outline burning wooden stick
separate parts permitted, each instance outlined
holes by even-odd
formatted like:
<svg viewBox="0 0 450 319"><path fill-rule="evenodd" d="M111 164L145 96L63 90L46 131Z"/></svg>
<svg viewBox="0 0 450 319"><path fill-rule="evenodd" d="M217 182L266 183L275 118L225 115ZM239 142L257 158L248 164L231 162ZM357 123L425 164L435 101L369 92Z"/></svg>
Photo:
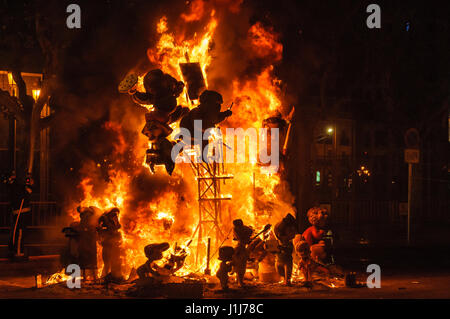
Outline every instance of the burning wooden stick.
<svg viewBox="0 0 450 319"><path fill-rule="evenodd" d="M42 279L42 275L41 274L37 274L36 276L35 274L35 286L38 290L39 289L43 287Z"/></svg>
<svg viewBox="0 0 450 319"><path fill-rule="evenodd" d="M268 225L265 225L264 229L252 237L251 240L252 241L258 237L260 235L267 232L272 226L271 224L266 224Z"/></svg>
<svg viewBox="0 0 450 319"><path fill-rule="evenodd" d="M210 264L210 250L211 238L208 238L207 249L207 262L205 271L205 275L210 275L211 273L210 266L209 268Z"/></svg>
<svg viewBox="0 0 450 319"><path fill-rule="evenodd" d="M295 111L295 106L293 106L293 107L287 118L288 123L289 121L288 129L286 134L285 141L283 146L282 153L284 155L286 155L286 153L290 137L291 134L292 118Z"/></svg>
<svg viewBox="0 0 450 319"><path fill-rule="evenodd" d="M24 200L25 199L22 199L19 211L17 215L17 216L14 229L13 232L13 246L15 243L15 236L17 228L18 223L23 206Z"/></svg>

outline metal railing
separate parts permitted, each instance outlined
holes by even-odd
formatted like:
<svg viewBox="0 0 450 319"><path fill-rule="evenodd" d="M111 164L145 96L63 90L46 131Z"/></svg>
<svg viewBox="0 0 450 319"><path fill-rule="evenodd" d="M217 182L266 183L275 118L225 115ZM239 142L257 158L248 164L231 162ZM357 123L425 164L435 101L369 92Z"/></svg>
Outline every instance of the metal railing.
<svg viewBox="0 0 450 319"><path fill-rule="evenodd" d="M367 228L376 228L377 226L390 227L400 226L405 224L405 213L401 214L398 200L377 200L369 199L365 200L361 199L357 200L353 199L345 199L343 200L335 200L331 202L331 210L330 219L333 224L341 228L356 230ZM416 222L438 222L443 223L450 222L449 205L450 201L446 199L426 203L418 208L415 214Z"/></svg>
<svg viewBox="0 0 450 319"><path fill-rule="evenodd" d="M371 241L382 241L388 238L395 237L403 233L406 227L399 210L399 202L396 200L375 200L371 199L363 200L347 199L349 200L335 200L331 202L330 224L336 233L344 234L342 238L350 239L365 238Z"/></svg>
<svg viewBox="0 0 450 319"><path fill-rule="evenodd" d="M50 201L46 202L32 201L31 205L32 222L31 227L49 226L57 226L58 218L62 217L61 216L61 209L57 203L58 202ZM0 202L0 228L9 228L11 225L11 213L10 202Z"/></svg>
<svg viewBox="0 0 450 319"><path fill-rule="evenodd" d="M360 225L381 224L387 223L390 224L395 224L400 220L399 209L399 202L396 200L336 200L332 202L331 216L333 223L344 226L351 227L356 227Z"/></svg>

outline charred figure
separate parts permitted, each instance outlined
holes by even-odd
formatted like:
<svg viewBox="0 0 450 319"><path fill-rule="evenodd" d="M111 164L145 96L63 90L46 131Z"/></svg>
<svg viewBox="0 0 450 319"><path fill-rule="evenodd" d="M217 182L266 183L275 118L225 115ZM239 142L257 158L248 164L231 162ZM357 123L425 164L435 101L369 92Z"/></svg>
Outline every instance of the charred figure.
<svg viewBox="0 0 450 319"><path fill-rule="evenodd" d="M274 230L275 235L278 241L278 250L276 261L276 267L279 275L284 278L284 282L287 286L291 284L291 279L293 264L293 245L292 241L297 233L297 225L296 220L291 214L287 214L282 221L275 225Z"/></svg>
<svg viewBox="0 0 450 319"><path fill-rule="evenodd" d="M163 72L159 69L150 70L144 77L143 82L145 92L141 92L137 91L136 86L138 82L138 78L135 74L131 74L122 81L119 86L119 92L130 94L134 102L141 105L153 105L153 109L146 114L146 123L141 133L146 135L151 143L151 148L147 150L147 155L146 162L154 173L154 165L165 165L167 172L171 174L174 168L174 164L171 158L171 150L174 143L166 138L171 134L172 128L168 125L177 121L190 110L177 104L177 98L182 92L184 88L184 83Z"/></svg>
<svg viewBox="0 0 450 319"><path fill-rule="evenodd" d="M98 221L98 230L102 247L102 256L104 265L102 277L107 277L114 281L122 281L121 264L121 260L120 256L121 252L120 248L122 240L121 234L119 231L121 225L118 218L120 211L118 208L113 208L101 215Z"/></svg>
<svg viewBox="0 0 450 319"><path fill-rule="evenodd" d="M96 207L84 207L78 206L77 210L80 216L80 221L71 223L70 226L63 229L65 236L69 238L68 245L61 255L61 259L64 266L71 264L78 264L83 271L91 271L94 278L96 280L97 264L97 247L96 243L97 241L96 216L100 215L100 210Z"/></svg>
<svg viewBox="0 0 450 319"><path fill-rule="evenodd" d="M162 268L158 266L155 262L163 258L163 252L169 249L170 245L166 242L162 243L152 244L145 246L144 251L147 258L147 261L137 269L137 273L140 279L147 277L151 277L158 281L160 275L160 271Z"/></svg>
<svg viewBox="0 0 450 319"><path fill-rule="evenodd" d="M249 253L248 246L251 241L251 237L253 233L253 229L250 227L245 225L241 219L237 219L233 221L233 240L237 240L237 245L234 250L233 259L233 264L234 270L237 275L237 281L240 287L244 286L244 276L246 271L247 263L249 257Z"/></svg>
<svg viewBox="0 0 450 319"><path fill-rule="evenodd" d="M208 129L213 128L228 117L232 115L232 111L229 109L225 111L221 112L221 106L223 102L223 99L221 94L215 91L209 90L204 90L199 98L200 102L199 106L189 111L189 113L182 118L180 122L180 127L185 129L190 133L191 141L183 141L191 145L198 145L203 155L203 151L208 143L207 137L204 140L204 134ZM201 121L201 127L195 125L195 121Z"/></svg>
<svg viewBox="0 0 450 319"><path fill-rule="evenodd" d="M232 270L233 266L232 262L234 253L234 248L230 246L224 246L219 248L219 258L218 258L221 262L218 270L216 274L216 276L219 280L222 288L222 290L227 290L229 289L228 284L229 274Z"/></svg>

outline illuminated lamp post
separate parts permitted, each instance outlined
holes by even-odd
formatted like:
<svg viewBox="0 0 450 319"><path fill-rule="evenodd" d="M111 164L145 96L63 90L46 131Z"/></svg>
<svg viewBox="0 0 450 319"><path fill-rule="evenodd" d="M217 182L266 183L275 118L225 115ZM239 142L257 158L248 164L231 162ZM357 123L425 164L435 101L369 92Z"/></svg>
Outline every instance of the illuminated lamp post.
<svg viewBox="0 0 450 319"><path fill-rule="evenodd" d="M332 141L334 149L334 159L332 159L332 174L335 175L336 175L337 168L336 170L337 160L337 135L336 124L333 125L335 126L331 126L326 129L328 135L333 137L333 141ZM337 197L337 194L336 187L333 187L335 184L336 186L336 182L335 180L332 186L331 185L332 189L332 198L335 197Z"/></svg>

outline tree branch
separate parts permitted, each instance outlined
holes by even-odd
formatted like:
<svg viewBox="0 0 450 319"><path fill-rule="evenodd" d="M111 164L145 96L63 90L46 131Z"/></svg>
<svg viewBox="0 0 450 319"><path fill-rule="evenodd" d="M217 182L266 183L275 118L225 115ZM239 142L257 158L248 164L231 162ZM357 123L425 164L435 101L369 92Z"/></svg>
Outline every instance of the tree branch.
<svg viewBox="0 0 450 319"><path fill-rule="evenodd" d="M32 109L33 109L34 99L30 96L27 95L27 90L25 81L24 81L20 70L13 70L12 73L13 78L17 86L18 90L18 94L19 100L23 107L25 113L25 117L31 115Z"/></svg>
<svg viewBox="0 0 450 319"><path fill-rule="evenodd" d="M7 114L9 117L12 113L16 118L18 117L22 118L23 116L23 108L22 106L17 99L17 98L11 96L8 91L5 91L0 89L0 105L2 108L2 112Z"/></svg>

